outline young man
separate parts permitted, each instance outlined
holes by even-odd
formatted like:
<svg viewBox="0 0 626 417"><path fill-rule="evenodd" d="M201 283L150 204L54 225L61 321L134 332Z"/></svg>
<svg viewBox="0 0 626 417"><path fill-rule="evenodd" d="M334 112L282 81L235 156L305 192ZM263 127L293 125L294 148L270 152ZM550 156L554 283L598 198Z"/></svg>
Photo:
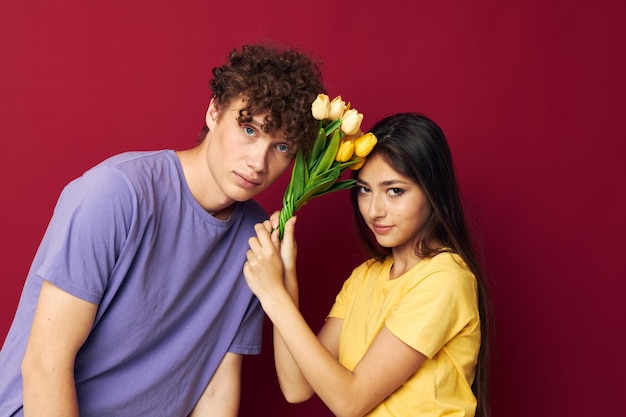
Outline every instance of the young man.
<svg viewBox="0 0 626 417"><path fill-rule="evenodd" d="M200 416L236 416L238 412L242 355L260 353L263 312L244 281L242 270L254 224L266 218L266 213L251 199L275 181L287 169L298 148L309 149L317 133L317 124L311 114L311 102L324 91L318 66L310 58L294 50L252 44L231 52L228 63L213 70L212 94L200 143L190 150L123 153L106 160L69 184L63 191L29 273L14 321L0 353L0 417L17 416Z"/></svg>

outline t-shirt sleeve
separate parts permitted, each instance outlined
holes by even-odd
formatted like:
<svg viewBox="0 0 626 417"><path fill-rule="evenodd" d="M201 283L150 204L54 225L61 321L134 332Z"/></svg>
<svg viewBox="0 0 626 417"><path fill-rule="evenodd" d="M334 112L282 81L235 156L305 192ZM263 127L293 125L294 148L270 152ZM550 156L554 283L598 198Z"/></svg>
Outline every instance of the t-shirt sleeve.
<svg viewBox="0 0 626 417"><path fill-rule="evenodd" d="M112 168L103 167L90 170L66 186L60 196L43 240L45 246L44 259L37 273L43 278L65 291L89 302L99 303L118 255L124 243L133 218L136 206L136 199L125 177Z"/></svg>
<svg viewBox="0 0 626 417"><path fill-rule="evenodd" d="M363 265L361 265L354 269L351 274L349 278L344 282L340 291L335 298L335 301L327 317L327 318L331 317L335 318L344 319L346 314L348 301L352 290L354 285L357 285L353 282L358 278L363 276Z"/></svg>
<svg viewBox="0 0 626 417"><path fill-rule="evenodd" d="M248 355L252 355L261 353L262 336L262 332L264 313L257 298L253 297L235 337L229 349L229 352Z"/></svg>
<svg viewBox="0 0 626 417"><path fill-rule="evenodd" d="M251 299L234 339L228 350L233 353L249 355L257 354L261 353L262 337L262 333L264 314L260 303L256 297L250 293ZM267 212L258 203L253 200L249 200L245 205L245 212L242 216L247 226L241 229L249 230L249 234L245 236L245 241L254 234L254 224L262 222L268 218ZM245 279L241 271L240 282L244 283ZM251 292L245 283L246 292Z"/></svg>
<svg viewBox="0 0 626 417"><path fill-rule="evenodd" d="M459 275L452 271L443 270L432 273L419 282L400 302L392 311L385 324L389 330L403 341L429 358L433 357L445 344L457 334L471 321L476 319L475 306L475 294L473 290L473 276L464 274Z"/></svg>

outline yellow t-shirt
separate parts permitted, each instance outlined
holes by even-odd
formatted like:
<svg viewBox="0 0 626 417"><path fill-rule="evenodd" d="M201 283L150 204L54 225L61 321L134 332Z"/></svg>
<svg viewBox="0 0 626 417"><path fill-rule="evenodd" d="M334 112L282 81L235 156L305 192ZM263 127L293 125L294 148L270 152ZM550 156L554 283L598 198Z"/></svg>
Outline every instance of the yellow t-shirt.
<svg viewBox="0 0 626 417"><path fill-rule="evenodd" d="M428 358L406 382L367 415L371 417L464 416L475 416L476 400L471 390L480 343L480 325L477 301L477 287L475 277L464 266L457 254L443 253L420 262L400 277L390 280L389 273L393 262L391 257L382 263L370 260L355 268L337 296L329 316L343 319L339 348L339 361L351 371L364 355L383 326L387 327L393 334Z"/></svg>

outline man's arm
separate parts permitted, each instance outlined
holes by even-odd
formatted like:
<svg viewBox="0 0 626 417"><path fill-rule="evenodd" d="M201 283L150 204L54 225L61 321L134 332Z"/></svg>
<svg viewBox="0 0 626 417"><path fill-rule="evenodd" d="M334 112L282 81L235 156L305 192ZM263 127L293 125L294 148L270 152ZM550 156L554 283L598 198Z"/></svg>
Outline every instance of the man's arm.
<svg viewBox="0 0 626 417"><path fill-rule="evenodd" d="M66 417L79 416L74 377L74 365L76 353L86 339L91 330L97 309L97 305L84 301L66 292L44 280L41 290L22 366L24 407L24 415L42 417L61 416Z"/></svg>
<svg viewBox="0 0 626 417"><path fill-rule="evenodd" d="M219 417L236 417L238 414L240 395L241 372L243 356L241 355L227 352L223 359L192 412L189 417L202 417L206 416Z"/></svg>

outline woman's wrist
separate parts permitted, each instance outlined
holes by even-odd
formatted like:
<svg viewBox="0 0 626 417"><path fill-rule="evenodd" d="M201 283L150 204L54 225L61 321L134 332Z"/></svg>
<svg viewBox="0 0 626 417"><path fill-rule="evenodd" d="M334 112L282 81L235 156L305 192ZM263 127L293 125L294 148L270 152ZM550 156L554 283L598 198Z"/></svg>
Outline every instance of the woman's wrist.
<svg viewBox="0 0 626 417"><path fill-rule="evenodd" d="M296 302L287 287L284 287L282 290L276 291L259 298L263 309L271 320L274 314L279 314L280 309L283 308L289 304L295 304Z"/></svg>
<svg viewBox="0 0 626 417"><path fill-rule="evenodd" d="M290 295L294 296L294 294L297 295L298 291L298 283L297 276L295 270L289 271L286 270L284 274L284 281L285 287Z"/></svg>

